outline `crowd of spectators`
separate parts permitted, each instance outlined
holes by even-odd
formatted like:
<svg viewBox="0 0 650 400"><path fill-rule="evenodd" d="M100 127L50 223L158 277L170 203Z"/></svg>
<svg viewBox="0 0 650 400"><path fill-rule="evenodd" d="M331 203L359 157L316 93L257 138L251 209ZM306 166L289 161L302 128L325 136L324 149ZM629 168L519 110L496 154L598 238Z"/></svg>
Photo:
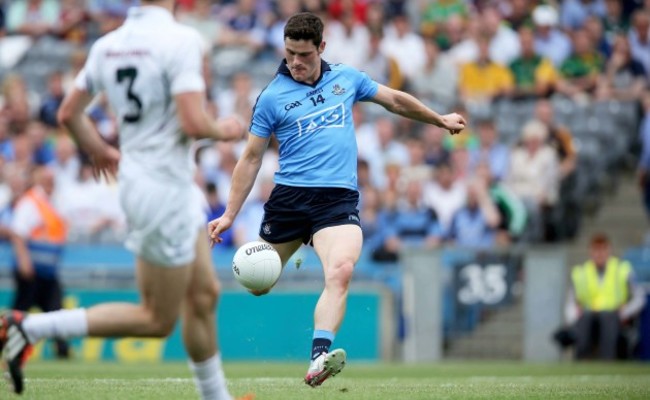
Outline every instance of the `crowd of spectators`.
<svg viewBox="0 0 650 400"><path fill-rule="evenodd" d="M518 243L564 240L576 233L559 228L566 219L559 206L575 175L579 153L570 127L559 124L554 115L559 99L582 105L616 100L638 109L637 119L643 118L642 99L650 94L650 0L580 0L546 1L506 0L221 0L180 0L177 9L178 20L199 30L210 50L209 105L214 116L237 114L249 121L257 95L283 57L283 24L291 14L305 9L317 13L326 21L324 60L358 67L380 83L410 92L441 113L457 111L466 115L471 124L463 134L452 137L436 127L418 125L360 105L352 111L358 137L360 208L367 248L377 260L394 260L402 246L422 245L433 247L448 243L481 248ZM0 208L4 221L10 217L12 204L26 186L34 165L48 165L56 173L57 203L70 224L71 242L120 242L126 225L119 206L115 182L94 181L88 161L56 122L55 114L94 39L120 25L135 0L15 0L0 2L0 42L25 37L33 45L43 41L71 44L67 68L49 70L41 90L21 73L21 59L0 58ZM206 191L206 216L218 216L227 200L231 174L244 143L196 143L197 180ZM277 165L277 144L272 141L256 185L226 243L233 247L256 237L264 201L268 194ZM505 139L495 119L495 107L508 101L533 103L531 117L518 126L515 140ZM88 112L105 140L118 144L117 125L105 100L98 97Z"/></svg>

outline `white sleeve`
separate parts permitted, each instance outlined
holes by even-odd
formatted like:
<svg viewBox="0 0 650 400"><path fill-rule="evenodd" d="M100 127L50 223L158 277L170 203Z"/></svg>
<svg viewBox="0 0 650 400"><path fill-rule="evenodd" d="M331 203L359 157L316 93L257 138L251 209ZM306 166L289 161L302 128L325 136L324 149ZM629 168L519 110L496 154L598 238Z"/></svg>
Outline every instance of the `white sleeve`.
<svg viewBox="0 0 650 400"><path fill-rule="evenodd" d="M93 46L88 55L85 65L75 78L74 85L76 89L84 91L94 95L102 90L100 81L96 75L97 68L96 67L96 55L97 53L96 46Z"/></svg>
<svg viewBox="0 0 650 400"><path fill-rule="evenodd" d="M31 232L40 225L41 225L42 221L36 205L30 200L26 199L18 202L18 203L14 211L11 223L11 228L16 234L25 239L29 238Z"/></svg>
<svg viewBox="0 0 650 400"><path fill-rule="evenodd" d="M168 69L171 86L171 93L174 95L185 92L204 92L206 87L203 75L203 59L205 52L205 45L203 39L197 34L190 36L188 34L187 39L181 42L176 46L169 62Z"/></svg>

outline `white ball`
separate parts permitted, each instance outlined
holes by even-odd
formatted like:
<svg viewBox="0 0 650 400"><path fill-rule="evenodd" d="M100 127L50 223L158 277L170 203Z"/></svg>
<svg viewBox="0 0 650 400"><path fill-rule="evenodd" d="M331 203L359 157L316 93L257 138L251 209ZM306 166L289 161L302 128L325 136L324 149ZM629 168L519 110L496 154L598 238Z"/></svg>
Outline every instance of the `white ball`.
<svg viewBox="0 0 650 400"><path fill-rule="evenodd" d="M248 289L259 291L268 289L272 287L280 277L282 270L282 266L280 257L276 250L269 244L261 241L254 241L242 245L236 252L233 259L232 269L235 277L240 284Z"/></svg>

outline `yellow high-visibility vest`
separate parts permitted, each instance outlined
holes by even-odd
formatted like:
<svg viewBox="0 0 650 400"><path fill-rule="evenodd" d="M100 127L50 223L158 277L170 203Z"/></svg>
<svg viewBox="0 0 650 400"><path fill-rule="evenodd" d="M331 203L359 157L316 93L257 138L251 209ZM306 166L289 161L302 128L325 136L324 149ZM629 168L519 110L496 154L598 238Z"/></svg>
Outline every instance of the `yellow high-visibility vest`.
<svg viewBox="0 0 650 400"><path fill-rule="evenodd" d="M620 260L615 257L610 257L607 262L604 273L601 278L593 261L588 261L582 265L574 267L572 273L572 281L576 298L580 306L584 309L592 311L614 311L618 309L626 303L628 299L628 282L631 271L631 265L626 261Z"/></svg>

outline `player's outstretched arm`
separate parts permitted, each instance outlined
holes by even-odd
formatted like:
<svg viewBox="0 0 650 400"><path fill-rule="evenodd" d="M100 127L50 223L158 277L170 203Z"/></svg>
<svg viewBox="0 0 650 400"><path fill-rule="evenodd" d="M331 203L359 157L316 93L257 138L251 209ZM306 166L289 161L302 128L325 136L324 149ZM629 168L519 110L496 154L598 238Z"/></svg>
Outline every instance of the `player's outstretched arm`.
<svg viewBox="0 0 650 400"><path fill-rule="evenodd" d="M380 84L376 94L370 101L381 105L389 111L407 118L438 126L447 130L452 134L457 134L465 128L466 123L464 119L461 115L454 113L443 115L439 114L425 105L419 100L410 94L390 88Z"/></svg>
<svg viewBox="0 0 650 400"><path fill-rule="evenodd" d="M86 108L94 98L86 91L74 87L65 97L57 114L58 123L66 127L70 133L76 140L81 149L87 153L92 160L96 178L102 174L107 176L116 174L120 155L119 151L104 141L85 112Z"/></svg>
<svg viewBox="0 0 650 400"><path fill-rule="evenodd" d="M224 213L221 217L209 222L208 229L212 242L217 243L221 242L220 234L228 229L231 225L249 194L252 188L262 163L263 157L269 142L269 138L263 138L249 133L247 144L242 155L236 165L233 172L229 197Z"/></svg>
<svg viewBox="0 0 650 400"><path fill-rule="evenodd" d="M221 118L215 121L210 117L205 108L205 94L202 92L183 92L174 96L177 108L178 116L181 128L186 135L197 139L206 138L216 140L237 140L243 138L245 131L244 123L239 119L235 117L231 117Z"/></svg>

